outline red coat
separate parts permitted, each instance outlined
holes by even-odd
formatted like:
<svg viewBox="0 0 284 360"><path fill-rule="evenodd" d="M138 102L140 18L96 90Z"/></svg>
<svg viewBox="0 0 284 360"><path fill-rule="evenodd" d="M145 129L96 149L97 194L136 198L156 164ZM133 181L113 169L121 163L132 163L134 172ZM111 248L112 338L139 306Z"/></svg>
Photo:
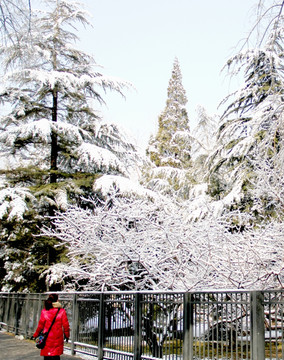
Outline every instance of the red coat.
<svg viewBox="0 0 284 360"><path fill-rule="evenodd" d="M45 347L41 349L40 356L57 356L63 354L64 337L63 334L65 334L66 338L70 338L70 333L69 324L66 313L65 309L60 309L55 321L48 335ZM52 321L58 310L58 308L53 308L49 310L44 309L42 310L38 326L33 336L34 338L38 337L41 331L47 332L52 322Z"/></svg>

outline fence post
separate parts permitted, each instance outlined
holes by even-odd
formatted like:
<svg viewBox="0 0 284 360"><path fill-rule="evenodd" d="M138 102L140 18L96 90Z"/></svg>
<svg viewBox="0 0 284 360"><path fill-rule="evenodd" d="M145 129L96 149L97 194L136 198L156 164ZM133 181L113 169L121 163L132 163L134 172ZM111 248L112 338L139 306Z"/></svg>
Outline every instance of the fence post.
<svg viewBox="0 0 284 360"><path fill-rule="evenodd" d="M9 292L7 295L6 309L4 311L4 320L3 320L7 325L7 329L9 332L10 326L10 314L12 306L11 299L11 295Z"/></svg>
<svg viewBox="0 0 284 360"><path fill-rule="evenodd" d="M135 308L134 311L134 360L139 360L141 359L141 355L142 349L141 350L142 340L142 317L141 298L141 294L137 293L135 294L134 303Z"/></svg>
<svg viewBox="0 0 284 360"><path fill-rule="evenodd" d="M193 358L193 301L192 294L190 293L186 293L184 294L183 315L183 360L192 360Z"/></svg>
<svg viewBox="0 0 284 360"><path fill-rule="evenodd" d="M99 319L98 338L98 360L103 360L103 353L104 343L105 323L105 297L103 293L100 293L100 298L99 315Z"/></svg>
<svg viewBox="0 0 284 360"><path fill-rule="evenodd" d="M34 313L33 320L33 324L34 328L33 331L35 331L37 327L37 325L40 319L42 308L42 294L39 293L37 296L37 300L35 300L36 304L34 307L35 307L36 311Z"/></svg>
<svg viewBox="0 0 284 360"><path fill-rule="evenodd" d="M264 296L262 292L258 291L252 291L251 294L251 344L252 360L265 360L265 344L264 323Z"/></svg>
<svg viewBox="0 0 284 360"><path fill-rule="evenodd" d="M29 325L30 315L29 311L30 299L30 294L26 294L25 297L25 305L24 303L23 308L25 312L23 315L23 327L24 337L27 338L29 334Z"/></svg>
<svg viewBox="0 0 284 360"><path fill-rule="evenodd" d="M15 315L14 322L14 334L17 335L18 335L19 321L19 307L20 309L19 300L19 293L15 293L14 296L15 301L14 304L14 317Z"/></svg>
<svg viewBox="0 0 284 360"><path fill-rule="evenodd" d="M73 294L72 313L72 323L71 342L71 355L73 355L74 356L76 352L75 349L75 342L77 341L78 327L79 312L78 305L78 296L77 294Z"/></svg>
<svg viewBox="0 0 284 360"><path fill-rule="evenodd" d="M0 294L0 302L1 300L0 307L0 322L4 322L4 312L5 314L4 309L5 302L4 299L4 294Z"/></svg>
<svg viewBox="0 0 284 360"><path fill-rule="evenodd" d="M42 296L43 295L39 294L38 301L37 316L37 324L39 320L41 315L42 307Z"/></svg>

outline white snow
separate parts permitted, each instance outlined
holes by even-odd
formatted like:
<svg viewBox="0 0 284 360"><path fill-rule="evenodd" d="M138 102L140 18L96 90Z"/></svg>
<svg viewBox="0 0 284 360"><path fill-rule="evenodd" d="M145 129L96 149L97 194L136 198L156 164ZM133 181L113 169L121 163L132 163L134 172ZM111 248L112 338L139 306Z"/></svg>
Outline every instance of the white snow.
<svg viewBox="0 0 284 360"><path fill-rule="evenodd" d="M113 192L114 190L124 196L132 196L136 197L136 196L144 198L155 199L159 198L159 196L156 192L146 189L137 182L125 177L113 175L104 175L95 181L94 187L94 191L100 190L104 196L105 196Z"/></svg>

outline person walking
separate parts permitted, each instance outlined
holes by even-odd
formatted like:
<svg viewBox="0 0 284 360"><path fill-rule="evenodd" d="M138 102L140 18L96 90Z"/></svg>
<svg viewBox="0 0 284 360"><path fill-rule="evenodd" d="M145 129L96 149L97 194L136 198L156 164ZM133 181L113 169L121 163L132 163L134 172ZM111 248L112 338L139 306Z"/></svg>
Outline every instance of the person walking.
<svg viewBox="0 0 284 360"><path fill-rule="evenodd" d="M66 312L58 301L58 294L50 294L47 300L45 300L45 306L41 313L41 314L37 329L33 335L33 338L37 338L41 331L47 332L50 327L55 317L55 320L49 333L47 338L46 343L43 349L41 349L40 355L44 357L44 360L60 360L60 356L63 352L64 338L65 338L67 342L70 336L70 331L69 324Z"/></svg>

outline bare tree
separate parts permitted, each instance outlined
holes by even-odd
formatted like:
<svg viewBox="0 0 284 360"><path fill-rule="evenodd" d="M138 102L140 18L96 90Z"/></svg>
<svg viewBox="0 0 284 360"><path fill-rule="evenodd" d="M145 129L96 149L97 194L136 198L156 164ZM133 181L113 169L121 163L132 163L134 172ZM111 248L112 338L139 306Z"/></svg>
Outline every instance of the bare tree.
<svg viewBox="0 0 284 360"><path fill-rule="evenodd" d="M72 279L71 286L79 288L84 283L83 289L110 289L114 290L128 289L137 290L148 289L189 290L227 288L262 288L277 287L282 284L284 267L282 259L283 243L282 224L274 222L256 228L250 225L250 215L236 212L217 219L213 217L192 224L186 221L185 216L186 212L171 203L155 203L143 200L130 200L112 197L106 203L91 210L85 210L73 207L65 213L58 214L53 223L55 229L44 229L44 235L56 237L67 249L68 262L56 265L49 270L48 280L52 282L60 282L65 279ZM232 223L237 223L238 227L232 228Z"/></svg>

